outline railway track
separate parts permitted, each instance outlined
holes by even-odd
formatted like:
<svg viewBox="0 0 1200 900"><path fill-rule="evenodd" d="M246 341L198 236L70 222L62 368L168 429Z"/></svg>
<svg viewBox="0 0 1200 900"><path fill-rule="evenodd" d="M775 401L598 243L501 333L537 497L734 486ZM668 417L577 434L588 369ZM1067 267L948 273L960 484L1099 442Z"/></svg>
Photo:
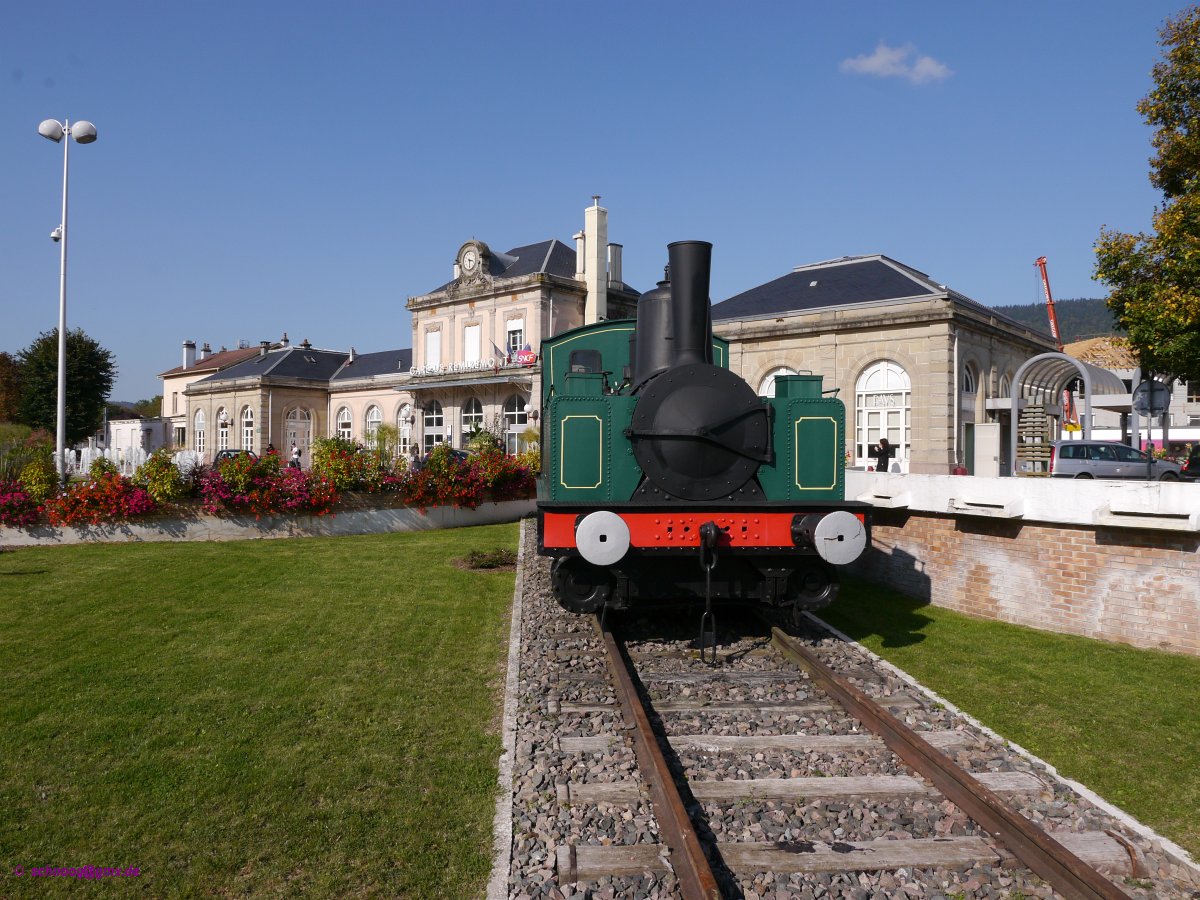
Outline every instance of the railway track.
<svg viewBox="0 0 1200 900"><path fill-rule="evenodd" d="M726 612L715 667L703 664L690 639L697 617L675 617L687 633L677 632L668 615L613 619L608 627L543 606L524 631L537 660L521 677L533 735L515 761L533 771L515 791L514 842L509 897L921 897L928 896L1061 897L1193 896L1192 890L1162 877L1164 867L1101 812L1065 795L1062 785L911 690L908 684L821 633L790 634ZM1034 819L1052 827L1029 831Z"/></svg>

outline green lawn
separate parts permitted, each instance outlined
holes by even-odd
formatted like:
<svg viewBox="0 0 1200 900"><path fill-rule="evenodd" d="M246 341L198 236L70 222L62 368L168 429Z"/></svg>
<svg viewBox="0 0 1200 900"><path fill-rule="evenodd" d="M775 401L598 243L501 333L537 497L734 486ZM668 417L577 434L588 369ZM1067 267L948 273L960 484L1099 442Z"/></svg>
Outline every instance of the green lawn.
<svg viewBox="0 0 1200 900"><path fill-rule="evenodd" d="M136 888L155 896L207 894L457 897L481 893L488 873L500 737L496 726L514 574L501 571L462 571L450 562L472 551L517 546L516 524L400 535L213 543L132 544L30 549L0 553L0 862L0 896L42 896L47 880L12 877L13 866L139 866Z"/></svg>
<svg viewBox="0 0 1200 900"><path fill-rule="evenodd" d="M1200 659L1038 631L1023 627L981 620L924 604L886 589L851 580L843 586L840 600L819 615L996 731L1053 764L1064 775L1082 783L1200 858Z"/></svg>

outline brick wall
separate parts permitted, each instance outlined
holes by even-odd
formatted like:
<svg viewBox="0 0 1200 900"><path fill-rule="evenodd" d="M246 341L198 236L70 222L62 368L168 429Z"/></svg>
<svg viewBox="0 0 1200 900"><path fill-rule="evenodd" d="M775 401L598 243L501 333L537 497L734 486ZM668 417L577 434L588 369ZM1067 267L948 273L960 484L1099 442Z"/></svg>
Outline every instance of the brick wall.
<svg viewBox="0 0 1200 900"><path fill-rule="evenodd" d="M939 606L976 616L1143 647L1200 655L1200 534L1121 529L1099 526L1048 524L879 509L873 510L873 546L854 567L855 574Z"/></svg>

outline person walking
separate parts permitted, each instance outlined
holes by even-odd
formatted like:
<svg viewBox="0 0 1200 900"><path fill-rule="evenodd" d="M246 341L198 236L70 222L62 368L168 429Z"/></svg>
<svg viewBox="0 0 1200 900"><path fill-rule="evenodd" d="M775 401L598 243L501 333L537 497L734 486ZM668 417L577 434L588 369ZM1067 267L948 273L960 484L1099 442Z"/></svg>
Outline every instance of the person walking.
<svg viewBox="0 0 1200 900"><path fill-rule="evenodd" d="M292 446L290 467L297 469L301 469L301 448L294 444Z"/></svg>

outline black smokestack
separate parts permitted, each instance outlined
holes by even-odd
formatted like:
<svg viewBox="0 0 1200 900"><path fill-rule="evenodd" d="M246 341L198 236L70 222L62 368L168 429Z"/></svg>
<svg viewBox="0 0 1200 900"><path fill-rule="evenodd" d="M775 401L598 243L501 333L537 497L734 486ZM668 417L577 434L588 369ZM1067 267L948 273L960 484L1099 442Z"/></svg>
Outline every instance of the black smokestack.
<svg viewBox="0 0 1200 900"><path fill-rule="evenodd" d="M682 241L668 244L671 279L671 304L673 313L675 365L712 363L711 341L709 337L709 290L712 244L701 241Z"/></svg>

